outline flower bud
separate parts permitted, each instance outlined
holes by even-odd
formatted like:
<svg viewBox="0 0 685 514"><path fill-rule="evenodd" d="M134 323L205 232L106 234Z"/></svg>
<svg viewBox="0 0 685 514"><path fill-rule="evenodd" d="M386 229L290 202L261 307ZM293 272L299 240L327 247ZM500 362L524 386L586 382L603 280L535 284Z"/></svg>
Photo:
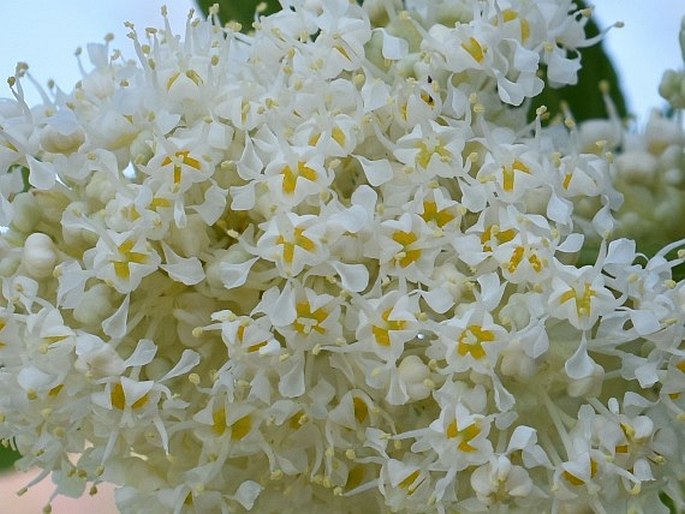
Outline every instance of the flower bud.
<svg viewBox="0 0 685 514"><path fill-rule="evenodd" d="M111 110L108 110L99 116L94 123L94 128L98 134L99 139L102 145L107 149L114 150L126 147L133 141L137 134L135 126L123 115Z"/></svg>
<svg viewBox="0 0 685 514"><path fill-rule="evenodd" d="M150 145L149 141L152 137L150 133L146 131L144 131L137 135L130 145L130 152L131 160L137 164L145 164L150 160L154 153Z"/></svg>
<svg viewBox="0 0 685 514"><path fill-rule="evenodd" d="M651 154L656 156L660 155L669 147L673 145L682 144L683 140L683 132L678 124L659 116L652 116L645 129L645 136L648 150Z"/></svg>
<svg viewBox="0 0 685 514"><path fill-rule="evenodd" d="M29 193L18 193L14 199L13 204L15 211L12 221L12 227L23 233L31 233L36 225L40 220L41 216L41 211L33 195Z"/></svg>
<svg viewBox="0 0 685 514"><path fill-rule="evenodd" d="M115 90L114 82L111 74L97 71L93 71L84 77L81 82L81 87L87 94L96 96L101 99L107 98L113 94Z"/></svg>
<svg viewBox="0 0 685 514"><path fill-rule="evenodd" d="M685 108L685 73L673 70L667 70L663 75L658 90L660 95L669 102L672 107L676 109L680 109Z"/></svg>
<svg viewBox="0 0 685 514"><path fill-rule="evenodd" d="M601 149L596 143L600 141L606 141L606 149L614 149L621 143L621 127L610 120L591 119L581 123L579 132L581 149L585 152L596 153Z"/></svg>
<svg viewBox="0 0 685 514"><path fill-rule="evenodd" d="M396 11L402 10L402 5L400 1L396 0L392 0L392 2L387 2L383 0L366 0L363 5L364 8L367 12L373 26L383 26L389 21L388 12L388 7L392 8Z"/></svg>
<svg viewBox="0 0 685 514"><path fill-rule="evenodd" d="M646 152L638 151L631 151L623 154L618 157L615 162L619 177L630 183L637 184L641 184L649 186L653 184L658 165L656 158Z"/></svg>
<svg viewBox="0 0 685 514"><path fill-rule="evenodd" d="M399 378L405 384L407 393L412 400L420 400L429 396L431 389L426 383L430 373L428 366L424 364L418 356L414 355L410 355L402 360L398 367Z"/></svg>
<svg viewBox="0 0 685 514"><path fill-rule="evenodd" d="M112 314L113 310L113 306L110 300L110 293L111 289L106 285L102 283L98 283L85 292L81 301L73 311L74 319L86 325L93 326L99 326L103 320Z"/></svg>
<svg viewBox="0 0 685 514"><path fill-rule="evenodd" d="M85 134L82 127L69 115L63 115L60 113L49 119L49 123L44 127L40 135L40 142L45 151L53 153L70 154L77 150L82 145L85 140Z"/></svg>
<svg viewBox="0 0 685 514"><path fill-rule="evenodd" d="M210 240L207 231L207 226L200 216L195 214L187 216L187 223L185 227L181 228L174 226L171 227L171 239L174 247L181 255L189 257L200 255L210 245Z"/></svg>
<svg viewBox="0 0 685 514"><path fill-rule="evenodd" d="M8 255L2 255L2 258L0 258L0 277L10 277L14 275L21 262L20 257L16 253L12 253Z"/></svg>
<svg viewBox="0 0 685 514"><path fill-rule="evenodd" d="M85 192L88 199L104 205L116 196L116 188L110 177L107 173L101 171L97 171L92 174L90 182L87 184Z"/></svg>
<svg viewBox="0 0 685 514"><path fill-rule="evenodd" d="M39 232L35 232L28 236L25 242L22 259L22 263L26 271L32 276L36 278L45 278L52 275L57 259L57 255L51 238L45 234Z"/></svg>

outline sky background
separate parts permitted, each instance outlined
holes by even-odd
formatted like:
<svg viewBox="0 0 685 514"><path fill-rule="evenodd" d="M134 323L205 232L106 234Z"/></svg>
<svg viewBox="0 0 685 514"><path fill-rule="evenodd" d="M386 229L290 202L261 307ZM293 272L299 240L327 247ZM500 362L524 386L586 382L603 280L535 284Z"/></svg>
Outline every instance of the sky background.
<svg viewBox="0 0 685 514"><path fill-rule="evenodd" d="M89 42L102 42L104 35L110 32L116 36L111 48L121 49L127 57L134 55L122 22L129 20L139 28L161 25L160 6L165 3L159 0L36 0L28 8L26 0L0 0L2 15L0 22L0 91L0 97L7 97L11 94L3 78L12 75L17 60L27 62L34 77L43 85L52 77L63 90L69 90L81 78L73 51L80 46L84 47L84 65L89 64L84 46ZM681 0L596 0L595 11L600 25L607 26L619 20L626 24L623 29L611 29L604 44L615 61L623 82L630 109L640 119L644 119L652 107L664 105L656 90L662 73L667 68L680 68L683 64L677 40L680 21L685 12L685 6ZM190 0L167 0L172 28L182 33L188 11L195 3ZM31 87L27 87L30 103L38 102L39 96Z"/></svg>

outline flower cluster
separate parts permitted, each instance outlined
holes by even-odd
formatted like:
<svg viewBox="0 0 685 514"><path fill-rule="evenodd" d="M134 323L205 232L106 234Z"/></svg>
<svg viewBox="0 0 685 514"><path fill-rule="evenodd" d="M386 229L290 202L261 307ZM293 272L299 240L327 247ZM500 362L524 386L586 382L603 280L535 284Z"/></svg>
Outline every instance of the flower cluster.
<svg viewBox="0 0 685 514"><path fill-rule="evenodd" d="M653 254L666 244L685 237L685 231L681 221L685 215L685 203L682 192L685 188L685 133L680 119L666 116L654 110L644 128L638 131L624 128L605 90L605 102L610 113L610 119L591 119L580 124L576 143L582 151L605 156L612 161L611 178L613 185L623 196L623 202L619 210L614 213L617 223L613 235L635 239L643 250ZM581 198L576 202L575 211L579 227L589 236L588 247L597 247L600 241L587 229L589 221L596 212L596 201Z"/></svg>
<svg viewBox="0 0 685 514"><path fill-rule="evenodd" d="M685 284L673 281L671 271L683 258L666 259L677 243L646 260L630 239L611 239L621 198L611 183L612 156L607 151L587 151L571 119L563 128L542 128L543 107L533 123L526 122L526 101L546 87L575 83L580 66L578 49L596 42L583 32L590 13L567 0L368 0L283 0L283 11L256 21L253 34L243 35L237 25L189 17L182 39L168 26L130 31L137 59L129 60L107 42L86 47L93 67L69 94L55 88L33 109L22 98L28 70L21 64L10 82L15 98L0 103L0 248L0 437L21 450L21 467L40 466L39 481L51 474L58 494L78 496L105 480L117 484L116 503L124 513L258 513L667 512L658 497L664 490L678 506L685 455L681 444L685 414ZM580 267L573 264L587 237L600 240L594 264ZM618 172L633 177L635 163L628 157Z"/></svg>
<svg viewBox="0 0 685 514"><path fill-rule="evenodd" d="M668 70L663 74L661 82L659 86L659 92L669 103L675 109L685 109L685 70ZM679 35L679 42L684 62L685 60L685 18L681 22L681 29Z"/></svg>

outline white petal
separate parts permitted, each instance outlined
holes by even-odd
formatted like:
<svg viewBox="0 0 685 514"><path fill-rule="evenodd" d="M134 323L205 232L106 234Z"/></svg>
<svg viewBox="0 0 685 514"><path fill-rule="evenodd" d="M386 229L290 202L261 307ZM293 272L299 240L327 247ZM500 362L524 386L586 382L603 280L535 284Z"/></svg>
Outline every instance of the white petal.
<svg viewBox="0 0 685 514"><path fill-rule="evenodd" d="M659 367L659 362L649 359L645 359L643 364L635 369L635 376L642 388L646 389L651 387L660 380L657 371Z"/></svg>
<svg viewBox="0 0 685 514"><path fill-rule="evenodd" d="M106 45L102 44L92 43L88 43L86 47L89 58L92 64L98 67L106 67L108 64L108 49Z"/></svg>
<svg viewBox="0 0 685 514"><path fill-rule="evenodd" d="M278 297L274 303L273 307L269 312L269 317L274 326L286 326L291 324L296 319L297 315L294 295L290 283L286 283L286 284Z"/></svg>
<svg viewBox="0 0 685 514"><path fill-rule="evenodd" d="M518 44L517 43L514 55L514 67L521 72L536 73L538 69L539 57L539 53L526 49Z"/></svg>
<svg viewBox="0 0 685 514"><path fill-rule="evenodd" d="M563 242L556 247L556 250L565 253L575 253L581 249L584 241L584 234L574 233L568 236Z"/></svg>
<svg viewBox="0 0 685 514"><path fill-rule="evenodd" d="M179 228L184 228L187 224L187 218L184 204L180 197L174 202L173 215L175 224Z"/></svg>
<svg viewBox="0 0 685 514"><path fill-rule="evenodd" d="M406 464L400 460L392 459L387 460L387 470L391 485L396 488L404 480L417 470L417 467Z"/></svg>
<svg viewBox="0 0 685 514"><path fill-rule="evenodd" d="M9 226L11 223L14 216L14 212L15 210L13 206L5 197L0 191L0 226Z"/></svg>
<svg viewBox="0 0 685 514"><path fill-rule="evenodd" d="M245 146L241 157L237 164L237 170L238 174L242 179L247 180L252 179L262 171L263 164L254 149L251 138L247 137L245 142Z"/></svg>
<svg viewBox="0 0 685 514"><path fill-rule="evenodd" d="M643 481L648 481L655 480L651 470L651 466L649 464L644 458L639 458L635 463L633 467L633 473L638 480Z"/></svg>
<svg viewBox="0 0 685 514"><path fill-rule="evenodd" d="M644 336L655 332L659 330L661 326L656 316L652 312L645 310L632 310L630 313L630 317L636 332L641 336Z"/></svg>
<svg viewBox="0 0 685 514"><path fill-rule="evenodd" d="M655 402L651 402L644 397L636 393L630 391L625 393L623 400L623 409L636 408L637 411L642 411L647 408L653 406L657 404L659 400Z"/></svg>
<svg viewBox="0 0 685 514"><path fill-rule="evenodd" d="M547 216L553 221L560 223L568 223L573 209L573 205L571 202L556 195L552 194L547 207Z"/></svg>
<svg viewBox="0 0 685 514"><path fill-rule="evenodd" d="M486 275L483 275L477 279L480 286L480 298L486 310L491 311L495 309L499 304L506 285L500 285L499 276L495 273L491 273Z"/></svg>
<svg viewBox="0 0 685 514"><path fill-rule="evenodd" d="M507 453L509 453L517 450L521 450L537 442L537 437L536 430L530 427L524 425L520 425L515 428L510 438L509 444L507 448Z"/></svg>
<svg viewBox="0 0 685 514"><path fill-rule="evenodd" d="M500 411L506 414L515 404L515 398L504 386L495 373L491 376L494 392L495 404ZM500 423L497 423L499 429L503 428ZM513 422L515 417L510 420Z"/></svg>
<svg viewBox="0 0 685 514"><path fill-rule="evenodd" d="M136 348L129 358L124 363L126 367L130 367L143 366L151 362L154 358L158 349L156 344L151 339L141 339L136 347Z"/></svg>
<svg viewBox="0 0 685 514"><path fill-rule="evenodd" d="M386 159L384 159L373 161L361 156L357 155L356 158L360 163L367 178L367 179L372 186L379 186L389 181L393 176L393 171L390 162Z"/></svg>
<svg viewBox="0 0 685 514"><path fill-rule="evenodd" d="M384 106L388 104L389 96L388 86L381 80L377 78L368 78L361 89L361 95L364 101L364 112L367 113Z"/></svg>
<svg viewBox="0 0 685 514"><path fill-rule="evenodd" d="M28 180L31 185L40 190L48 190L52 188L56 181L56 173L52 164L39 161L29 155L26 156L30 171Z"/></svg>
<svg viewBox="0 0 685 514"><path fill-rule="evenodd" d="M177 129L181 116L178 114L174 114L167 112L169 111L161 110L159 111L155 111L155 123L159 130L159 133L166 134L172 130Z"/></svg>
<svg viewBox="0 0 685 514"><path fill-rule="evenodd" d="M359 205L364 208L367 213L373 215L378 197L377 193L370 187L366 185L363 185L355 190L351 197L351 201L353 205Z"/></svg>
<svg viewBox="0 0 685 514"><path fill-rule="evenodd" d="M46 373L34 366L29 366L20 370L17 376L17 381L24 390L38 390L45 389L51 385L55 380L55 376Z"/></svg>
<svg viewBox="0 0 685 514"><path fill-rule="evenodd" d="M148 393L154 385L154 381L144 381L140 382L126 377L121 377L120 379L126 402L127 405L132 405Z"/></svg>
<svg viewBox="0 0 685 514"><path fill-rule="evenodd" d="M205 202L200 205L194 206L193 208L201 217L207 225L214 225L224 212L226 205L226 191L213 184L205 193Z"/></svg>
<svg viewBox="0 0 685 514"><path fill-rule="evenodd" d="M127 295L122 303L113 315L103 321L102 326L104 333L113 339L119 339L126 335L127 331L127 321L130 299L129 295Z"/></svg>
<svg viewBox="0 0 685 514"><path fill-rule="evenodd" d="M635 241L623 238L609 242L609 245L607 255L605 259L605 264L631 264L635 258L636 246Z"/></svg>
<svg viewBox="0 0 685 514"><path fill-rule="evenodd" d="M236 288L244 284L248 277L250 270L253 265L260 257L256 257L245 262L236 264L228 263L221 263L219 266L219 271L222 283L228 289Z"/></svg>
<svg viewBox="0 0 685 514"><path fill-rule="evenodd" d="M239 486L233 498L247 510L251 510L256 500L262 491L264 487L254 481L246 480Z"/></svg>
<svg viewBox="0 0 685 514"><path fill-rule="evenodd" d="M383 33L382 54L385 59L395 60L399 60L405 57L408 52L408 42L404 39L390 35L388 32L383 29L376 29L382 31Z"/></svg>
<svg viewBox="0 0 685 514"><path fill-rule="evenodd" d="M175 366L164 375L160 380L160 382L185 374L198 365L200 361L200 356L197 352L187 349L183 353L180 359Z"/></svg>
<svg viewBox="0 0 685 514"><path fill-rule="evenodd" d="M615 220L611 215L610 207L607 205L605 205L597 212L593 218L592 223L593 226L599 235L604 238L609 236L613 230L615 224Z"/></svg>
<svg viewBox="0 0 685 514"><path fill-rule="evenodd" d="M336 224L345 231L352 233L357 233L365 226L367 219L367 213L365 209L358 205L352 205L350 208L335 214L330 217L327 224L335 226Z"/></svg>
<svg viewBox="0 0 685 514"><path fill-rule="evenodd" d="M231 204L231 208L236 211L240 211L249 210L253 208L255 204L255 190L254 185L252 182L242 186L234 186L230 188L230 193L233 199Z"/></svg>
<svg viewBox="0 0 685 514"><path fill-rule="evenodd" d="M436 312L440 314L444 313L454 305L454 300L451 294L446 289L439 287L429 291L423 292L422 296L426 301L429 307Z"/></svg>
<svg viewBox="0 0 685 514"><path fill-rule="evenodd" d="M57 306L69 309L75 308L81 301L85 288L85 284L90 277L90 273L83 271L80 266L76 261L72 261L62 264L60 268L61 272L58 281L59 283L57 295Z"/></svg>
<svg viewBox="0 0 685 514"><path fill-rule="evenodd" d="M366 266L361 264L347 264L335 261L334 260L331 264L340 277L344 289L353 292L359 292L363 290L367 287L369 278L369 273Z"/></svg>
<svg viewBox="0 0 685 514"><path fill-rule="evenodd" d="M283 372L279 373L279 378L278 389L280 394L287 398L292 398L300 396L305 393L304 366L304 357L292 357L280 364L287 369Z"/></svg>
<svg viewBox="0 0 685 514"><path fill-rule="evenodd" d="M470 211L475 212L480 212L485 208L487 201L487 197L483 189L483 186L479 184L469 185L464 182L460 182L460 186L462 191L462 197L461 201L464 207Z"/></svg>
<svg viewBox="0 0 685 514"><path fill-rule="evenodd" d="M166 243L162 242L166 263L159 266L168 273L169 277L178 282L188 285L194 285L200 282L206 277L201 263L197 257L184 258L175 253Z"/></svg>
<svg viewBox="0 0 685 514"><path fill-rule="evenodd" d="M566 374L572 379L577 380L590 377L595 369L596 364L590 357L587 352L587 341L583 338L578 348L572 357L569 358L565 364Z"/></svg>

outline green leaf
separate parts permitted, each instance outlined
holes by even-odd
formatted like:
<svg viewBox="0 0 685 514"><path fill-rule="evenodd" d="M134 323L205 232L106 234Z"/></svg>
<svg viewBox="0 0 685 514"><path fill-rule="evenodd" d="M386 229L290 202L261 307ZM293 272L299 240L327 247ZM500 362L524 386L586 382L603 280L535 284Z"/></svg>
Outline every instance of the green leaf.
<svg viewBox="0 0 685 514"><path fill-rule="evenodd" d="M672 514L676 514L677 510L673 501L666 493L662 491L662 492L659 493L659 498L663 504L667 507Z"/></svg>
<svg viewBox="0 0 685 514"><path fill-rule="evenodd" d="M13 449L2 446L0 446L0 471L8 471L12 468L14 463L21 457L19 453Z"/></svg>
<svg viewBox="0 0 685 514"><path fill-rule="evenodd" d="M251 29L256 9L259 4L265 4L266 8L260 14L267 15L278 11L281 7L277 0L198 0L198 7L207 15L211 6L215 4L219 4L219 11L218 15L223 25L230 21L235 21L241 24L245 33Z"/></svg>
<svg viewBox="0 0 685 514"><path fill-rule="evenodd" d="M26 192L30 190L32 186L29 182L29 176L30 172L29 168L28 168L24 166L19 166L20 171L22 175L22 179L24 187L22 192ZM11 171L16 168L13 168L9 171Z"/></svg>
<svg viewBox="0 0 685 514"><path fill-rule="evenodd" d="M607 118L607 113L602 95L599 89L600 82L605 81L609 86L609 93L620 117L624 118L628 116L625 99L621 89L615 69L600 43L580 50L582 67L579 73L578 83L573 86L567 86L557 89L547 86L540 95L534 98L529 113L529 120L535 119L535 110L542 105L546 106L552 118L556 115L562 113L560 106L562 101L567 103L576 121L582 121L595 118ZM595 22L591 18L586 26L586 33L588 37L593 37L599 34L599 30ZM585 8L584 2L577 0L579 10Z"/></svg>

